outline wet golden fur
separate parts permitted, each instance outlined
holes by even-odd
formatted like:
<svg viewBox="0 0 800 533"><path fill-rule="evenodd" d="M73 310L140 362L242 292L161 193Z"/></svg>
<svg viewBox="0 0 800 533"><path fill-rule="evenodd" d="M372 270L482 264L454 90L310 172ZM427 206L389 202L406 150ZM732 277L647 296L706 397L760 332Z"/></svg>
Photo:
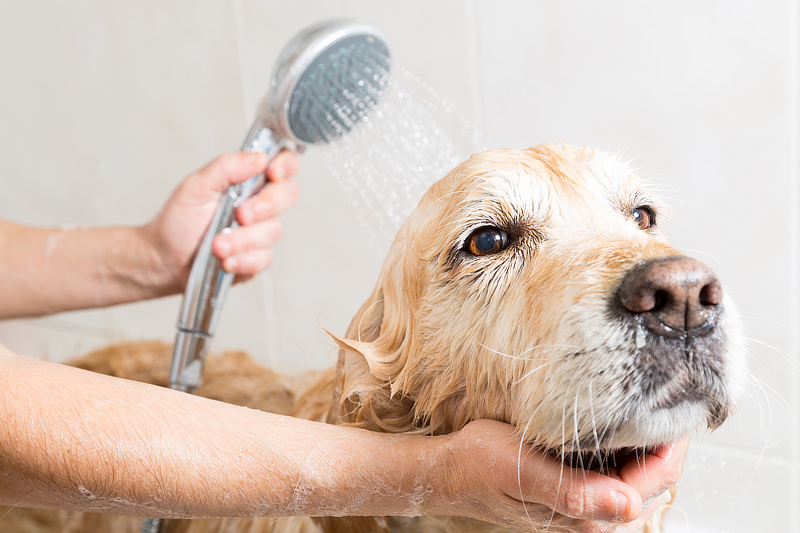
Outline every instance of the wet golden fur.
<svg viewBox="0 0 800 533"><path fill-rule="evenodd" d="M242 353L209 360L201 393L220 400L311 419L393 433L442 434L458 430L471 420L488 417L514 424L522 440L559 453L581 451L581 443L593 436L598 449L654 446L705 425L708 415L702 406L655 415L645 405L629 407L639 426L623 425L619 406L634 401L618 389L638 350L635 330L608 320L607 303L628 269L644 260L678 255L657 228L639 228L629 214L640 204L660 210L658 200L628 167L614 157L585 148L545 145L526 150L503 150L477 154L432 186L398 233L372 294L357 313L344 336L332 335L340 347L339 362L308 389L303 381L291 381L254 365ZM171 522L169 532L270 532L287 531L376 532L424 527L426 531L501 531L492 525L457 518L240 518ZM75 364L84 368L165 385L169 346L133 343L93 353ZM12 510L1 525L31 517L54 524L36 531L138 531L139 519L42 511L32 514ZM464 252L464 244L476 227L503 227L513 234L513 245L499 254L479 258ZM725 380L718 399L728 407L738 385L740 348L731 311L726 316ZM657 516L645 531L660 531ZM614 427L613 434L597 436L603 428Z"/></svg>

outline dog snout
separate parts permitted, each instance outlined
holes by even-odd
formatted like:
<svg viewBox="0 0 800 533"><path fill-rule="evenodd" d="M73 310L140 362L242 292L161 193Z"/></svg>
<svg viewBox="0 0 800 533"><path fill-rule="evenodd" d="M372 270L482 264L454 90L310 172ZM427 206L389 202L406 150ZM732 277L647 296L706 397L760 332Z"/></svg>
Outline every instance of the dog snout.
<svg viewBox="0 0 800 533"><path fill-rule="evenodd" d="M647 261L636 266L625 276L618 290L619 301L624 309L640 318L643 325L655 333L664 336L680 335L688 331L699 330L713 323L718 314L723 295L722 287L713 271L703 263L685 256L677 256Z"/></svg>

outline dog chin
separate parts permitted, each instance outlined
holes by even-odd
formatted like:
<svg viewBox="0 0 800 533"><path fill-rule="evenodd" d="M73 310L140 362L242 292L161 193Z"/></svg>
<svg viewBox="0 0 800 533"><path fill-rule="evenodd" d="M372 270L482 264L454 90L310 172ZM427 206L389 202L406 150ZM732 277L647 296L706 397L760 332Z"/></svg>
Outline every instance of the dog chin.
<svg viewBox="0 0 800 533"><path fill-rule="evenodd" d="M550 452L570 467L585 470L591 470L611 475L624 465L633 460L638 460L661 447L704 426L706 421L710 416L708 407L701 402L687 401L679 405L668 408L661 408L642 413L622 423L611 439L598 445L587 441L579 446L565 447Z"/></svg>
<svg viewBox="0 0 800 533"><path fill-rule="evenodd" d="M702 401L688 400L672 407L646 410L619 423L611 438L598 444L593 437L583 440L580 444L565 446L551 452L569 466L579 468L604 472L617 468L626 462L628 458L640 457L670 442L704 427L713 416L709 407Z"/></svg>
<svg viewBox="0 0 800 533"><path fill-rule="evenodd" d="M688 400L674 406L666 408L657 408L640 413L622 423L604 448L611 449L637 448L652 449L706 426L713 415L711 410L705 401L698 401Z"/></svg>

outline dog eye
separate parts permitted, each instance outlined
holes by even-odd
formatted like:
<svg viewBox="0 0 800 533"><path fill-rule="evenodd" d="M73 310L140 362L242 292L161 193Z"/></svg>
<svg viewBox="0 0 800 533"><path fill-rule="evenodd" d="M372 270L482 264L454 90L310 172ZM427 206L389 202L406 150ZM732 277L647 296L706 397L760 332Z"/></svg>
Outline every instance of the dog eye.
<svg viewBox="0 0 800 533"><path fill-rule="evenodd" d="M498 253L507 247L509 243L509 238L507 232L493 227L484 227L478 229L469 236L465 248L471 253L478 256L488 255Z"/></svg>
<svg viewBox="0 0 800 533"><path fill-rule="evenodd" d="M655 226L655 212L648 206L640 206L631 210L630 215L637 224L640 229L645 230L649 229Z"/></svg>

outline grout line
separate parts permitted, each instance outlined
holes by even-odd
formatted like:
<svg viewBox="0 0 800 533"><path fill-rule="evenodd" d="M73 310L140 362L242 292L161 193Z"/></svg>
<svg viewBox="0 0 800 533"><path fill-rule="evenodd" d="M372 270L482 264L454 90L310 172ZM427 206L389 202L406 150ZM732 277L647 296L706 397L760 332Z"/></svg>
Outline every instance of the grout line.
<svg viewBox="0 0 800 533"><path fill-rule="evenodd" d="M789 294L793 296L789 319L790 326L800 331L800 306L797 301L800 296L800 244L800 216L797 208L800 204L800 187L797 183L800 179L800 11L796 2L789 2L789 61L790 75L789 90L790 142L793 152L791 156L791 197L795 206L792 210L792 222L790 230L790 265ZM791 408L800 412L800 375L796 372L792 372ZM800 430L795 423L790 434L793 462L800 463ZM796 360L800 359L800 344L797 335L791 335L790 353ZM800 480L796 474L791 483L792 501L800 501ZM800 510L795 506L790 520L791 530L796 531L800 530Z"/></svg>

